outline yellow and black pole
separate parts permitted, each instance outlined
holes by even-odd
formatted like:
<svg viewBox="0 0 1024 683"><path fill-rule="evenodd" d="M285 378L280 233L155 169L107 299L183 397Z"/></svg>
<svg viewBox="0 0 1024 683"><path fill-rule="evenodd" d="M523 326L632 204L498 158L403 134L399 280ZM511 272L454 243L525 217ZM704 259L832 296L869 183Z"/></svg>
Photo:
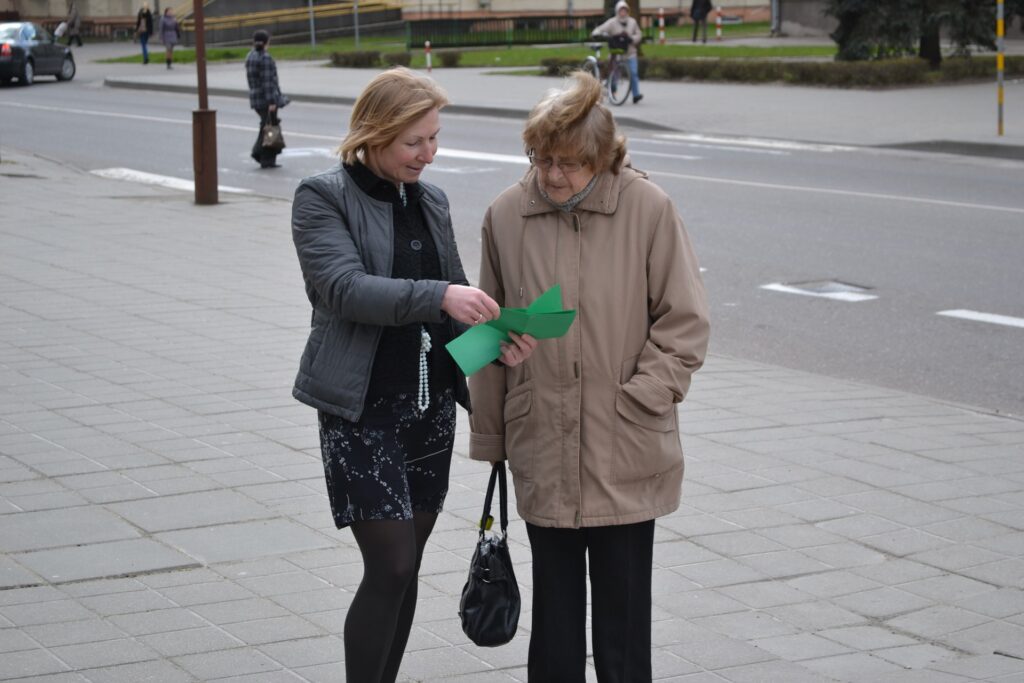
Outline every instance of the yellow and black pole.
<svg viewBox="0 0 1024 683"><path fill-rule="evenodd" d="M1004 0L997 0L997 25L996 29L997 41L997 83L998 93L997 97L998 105L998 136L1004 136L1004 103L1005 99L1004 92L1005 44L1005 19Z"/></svg>
<svg viewBox="0 0 1024 683"><path fill-rule="evenodd" d="M209 109L208 102L203 7L203 0L194 0L194 20L196 61L198 85L199 109L193 111L193 155L195 204L218 204L217 162L216 111Z"/></svg>

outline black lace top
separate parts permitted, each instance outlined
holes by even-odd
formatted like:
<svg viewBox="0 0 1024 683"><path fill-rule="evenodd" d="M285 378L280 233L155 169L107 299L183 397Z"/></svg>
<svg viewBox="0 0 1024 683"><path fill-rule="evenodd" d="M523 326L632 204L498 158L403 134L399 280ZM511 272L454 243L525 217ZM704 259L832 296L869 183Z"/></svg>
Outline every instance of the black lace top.
<svg viewBox="0 0 1024 683"><path fill-rule="evenodd" d="M421 188L418 183L405 184L406 200L404 206L395 183L380 178L360 162L343 166L351 178L366 194L375 199L391 203L394 227L392 278L419 280L443 280L437 249L420 207ZM368 398L403 393L416 393L419 385L419 353L421 341L420 330L423 324L414 323L405 325L385 327L376 354L369 383ZM428 353L431 395L455 385L455 366L444 345L451 340L448 322L424 325L432 338L432 350Z"/></svg>

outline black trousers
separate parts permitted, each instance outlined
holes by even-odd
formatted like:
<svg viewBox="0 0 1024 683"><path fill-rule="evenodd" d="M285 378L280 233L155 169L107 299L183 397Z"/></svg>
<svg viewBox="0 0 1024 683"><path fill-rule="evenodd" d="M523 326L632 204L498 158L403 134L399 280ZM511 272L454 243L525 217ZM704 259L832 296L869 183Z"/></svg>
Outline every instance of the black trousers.
<svg viewBox="0 0 1024 683"><path fill-rule="evenodd" d="M706 17L705 18L694 21L694 25L692 42L697 42L698 33L698 29L703 28L703 42L707 42L708 21Z"/></svg>
<svg viewBox="0 0 1024 683"><path fill-rule="evenodd" d="M277 152L265 149L262 145L263 128L268 122L277 123L278 121L276 113L271 114L268 109L257 109L256 112L260 119L260 124L256 140L253 147L251 155L254 160L260 163L261 166L267 166L272 165L276 162Z"/></svg>
<svg viewBox="0 0 1024 683"><path fill-rule="evenodd" d="M601 683L650 683L652 679L651 650L651 593L654 520L635 524L574 529L549 528L526 524L533 555L533 618L528 660L528 679L530 683L584 683L586 660L586 583L588 558L593 626L593 650L598 679Z"/></svg>

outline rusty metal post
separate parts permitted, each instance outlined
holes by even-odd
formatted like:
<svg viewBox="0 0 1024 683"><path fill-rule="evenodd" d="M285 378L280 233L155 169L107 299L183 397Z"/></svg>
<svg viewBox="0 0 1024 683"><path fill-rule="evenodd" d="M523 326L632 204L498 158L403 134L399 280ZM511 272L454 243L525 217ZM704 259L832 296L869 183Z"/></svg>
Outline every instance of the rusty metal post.
<svg viewBox="0 0 1024 683"><path fill-rule="evenodd" d="M193 111L193 155L195 198L196 204L216 204L218 200L216 123L216 112L208 108L203 10L203 0L193 0L193 8L196 48L196 63L198 82L199 110Z"/></svg>

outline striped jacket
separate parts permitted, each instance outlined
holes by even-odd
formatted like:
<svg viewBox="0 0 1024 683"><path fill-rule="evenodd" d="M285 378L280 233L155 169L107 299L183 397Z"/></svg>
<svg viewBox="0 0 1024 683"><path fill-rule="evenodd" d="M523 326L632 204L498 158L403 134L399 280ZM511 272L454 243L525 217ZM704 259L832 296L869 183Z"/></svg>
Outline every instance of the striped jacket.
<svg viewBox="0 0 1024 683"><path fill-rule="evenodd" d="M272 57L264 50L252 49L246 57L246 69L250 99L250 107L258 111L265 110L272 104L282 108L288 103L288 99L282 95L279 86L276 65Z"/></svg>

